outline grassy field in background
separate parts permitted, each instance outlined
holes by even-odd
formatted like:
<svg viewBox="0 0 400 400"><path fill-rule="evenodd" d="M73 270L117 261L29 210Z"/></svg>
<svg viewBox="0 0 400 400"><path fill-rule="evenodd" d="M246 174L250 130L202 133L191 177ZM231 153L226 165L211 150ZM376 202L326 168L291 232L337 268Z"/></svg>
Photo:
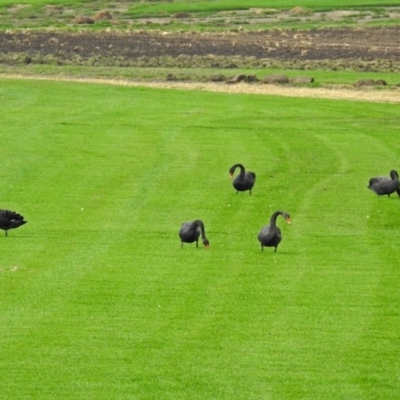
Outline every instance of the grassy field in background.
<svg viewBox="0 0 400 400"><path fill-rule="evenodd" d="M150 9L155 10L159 9L166 10L170 10L174 12L181 11L189 11L193 12L202 11L215 11L224 10L247 9L257 7L266 8L266 4L264 0L220 0L198 1L176 0L172 2L166 1L159 1L156 5L154 1L149 0L132 2L132 9L142 10L146 10ZM326 0L322 3L314 0L303 0L301 6L310 8L327 9L342 7L346 8L353 7L376 6L388 6L399 5L399 1L373 0ZM0 0L0 6L8 6L16 4L25 4L39 6L48 4L55 5L71 6L83 4L93 3L93 0L35 0L34 2L31 0ZM270 0L268 3L268 8L290 8L299 6L299 2L295 0ZM113 2L104 0L96 3L103 4L111 3Z"/></svg>
<svg viewBox="0 0 400 400"><path fill-rule="evenodd" d="M9 232L9 237L0 236L2 255L0 266L0 398L9 399L213 399L395 399L400 391L400 343L399 216L400 199L396 196L379 198L366 188L369 177L399 169L398 105L160 90L56 82L1 80L2 130L3 151L0 207L20 211L29 224ZM270 248L261 253L256 234L277 208L291 213L292 225L278 219L284 238L275 255ZM211 246L208 250L187 244L181 249L177 231L182 221L203 219ZM227 169L239 161L258 175L252 197L247 193L235 194Z"/></svg>
<svg viewBox="0 0 400 400"><path fill-rule="evenodd" d="M387 12L386 7L399 6L399 1L389 2L382 0L331 0L319 3L314 0L304 0L299 7L298 1L290 0L272 0L266 4L264 0L174 1L140 1L128 3L120 0L89 1L77 0L37 0L33 2L29 0L22 0L18 2L11 0L0 0L0 29L43 29L48 28L74 30L100 30L109 29L116 30L137 29L149 31L159 30L178 31L218 31L235 30L244 25L247 30L280 29L307 29L336 26L357 25L358 19L370 14L371 18L367 25L373 26L392 25L398 23L398 19ZM93 15L102 10L108 10L113 16L113 22L107 21L98 21L94 24L89 25L77 25L74 21L75 15ZM303 10L304 15L311 18L298 18L301 12L294 13L291 18L275 19L266 21L250 22L255 17L260 18L286 11L296 7ZM357 15L344 16L325 20L324 13L338 9L358 11ZM167 23L161 19L170 17L177 13L190 13L190 23L174 18ZM319 20L311 19L312 13L320 13ZM153 19L143 22L144 17ZM217 14L221 12L226 14Z"/></svg>
<svg viewBox="0 0 400 400"><path fill-rule="evenodd" d="M132 14L167 12L171 13L180 12L212 12L232 10L239 10L248 9L256 7L269 9L273 8L280 9L290 9L298 6L305 7L316 10L327 10L339 8L372 7L400 5L398 1L370 0L329 0L322 2L317 2L314 0L303 0L300 5L299 2L294 0L272 0L267 3L263 0L249 0L251 1L235 0L203 1L195 1L190 2L186 0L171 2L163 2L159 4L152 2L139 3L132 5L131 10Z"/></svg>

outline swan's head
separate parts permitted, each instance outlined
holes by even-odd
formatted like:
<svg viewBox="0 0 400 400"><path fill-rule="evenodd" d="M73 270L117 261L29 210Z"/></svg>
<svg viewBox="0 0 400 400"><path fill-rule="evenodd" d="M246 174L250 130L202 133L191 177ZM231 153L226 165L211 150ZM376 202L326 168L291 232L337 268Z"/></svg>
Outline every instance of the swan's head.
<svg viewBox="0 0 400 400"><path fill-rule="evenodd" d="M283 215L283 216L288 224L292 224L291 223L290 215L288 213L284 212Z"/></svg>
<svg viewBox="0 0 400 400"><path fill-rule="evenodd" d="M210 243L209 243L208 239L204 239L203 242L203 243L205 247L205 248L209 248Z"/></svg>

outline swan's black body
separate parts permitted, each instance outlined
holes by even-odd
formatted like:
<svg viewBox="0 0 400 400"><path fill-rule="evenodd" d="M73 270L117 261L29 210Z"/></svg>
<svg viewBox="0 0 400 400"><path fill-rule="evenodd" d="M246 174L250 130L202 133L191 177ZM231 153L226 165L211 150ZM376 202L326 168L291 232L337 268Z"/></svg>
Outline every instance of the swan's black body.
<svg viewBox="0 0 400 400"><path fill-rule="evenodd" d="M399 176L396 170L390 170L390 178L381 176L379 177L370 178L368 188L375 192L378 196L383 195L388 195L389 196L396 191L400 198L400 187Z"/></svg>
<svg viewBox="0 0 400 400"><path fill-rule="evenodd" d="M250 196L252 193L252 189L254 185L256 177L255 173L253 172L246 172L244 166L241 164L236 164L231 167L229 171L231 178L233 178L233 175L236 169L236 168L240 168L240 172L238 176L233 180L233 186L236 190L236 194L240 191L245 191L249 190Z"/></svg>
<svg viewBox="0 0 400 400"><path fill-rule="evenodd" d="M281 211L277 211L272 214L270 221L270 226L264 226L261 230L258 235L258 239L261 244L261 250L263 251L264 246L267 247L274 247L276 252L278 246L282 239L282 235L280 229L276 225L276 219L281 214L290 225L290 216L288 213Z"/></svg>
<svg viewBox="0 0 400 400"><path fill-rule="evenodd" d="M209 242L205 235L205 230L203 222L199 220L192 221L183 223L179 232L179 236L181 240L181 247L183 247L183 243L191 243L196 242L196 247L198 247L198 240L201 234L202 242L207 249L209 246Z"/></svg>
<svg viewBox="0 0 400 400"><path fill-rule="evenodd" d="M0 210L0 229L4 230L5 232L5 236L8 236L8 230L18 228L18 227L27 223L27 221L25 221L23 216L13 211L5 210Z"/></svg>

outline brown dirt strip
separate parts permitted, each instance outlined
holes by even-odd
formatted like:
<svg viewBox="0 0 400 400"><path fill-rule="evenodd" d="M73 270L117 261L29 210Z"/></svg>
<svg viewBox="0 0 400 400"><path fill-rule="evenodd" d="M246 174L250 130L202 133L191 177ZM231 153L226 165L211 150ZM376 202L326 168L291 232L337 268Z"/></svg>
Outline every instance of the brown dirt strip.
<svg viewBox="0 0 400 400"><path fill-rule="evenodd" d="M134 87L142 87L181 90L193 90L224 93L241 94L251 94L271 96L281 96L303 98L314 98L369 102L384 103L400 103L400 92L399 88L381 91L370 88L356 89L336 87L330 88L308 88L286 87L275 85L253 85L242 83L231 85L224 83L164 82L136 82L124 80L85 78L55 77L45 76L29 76L6 74L0 74L0 78L7 79L36 80L89 83L94 84L103 84Z"/></svg>

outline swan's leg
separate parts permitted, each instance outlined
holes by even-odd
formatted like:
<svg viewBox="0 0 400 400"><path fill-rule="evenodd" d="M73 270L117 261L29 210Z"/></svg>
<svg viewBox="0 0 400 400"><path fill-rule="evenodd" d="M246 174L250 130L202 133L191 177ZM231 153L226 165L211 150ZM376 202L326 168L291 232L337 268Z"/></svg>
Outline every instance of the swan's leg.
<svg viewBox="0 0 400 400"><path fill-rule="evenodd" d="M277 250L277 246L275 246L275 251L274 251L276 254Z"/></svg>
<svg viewBox="0 0 400 400"><path fill-rule="evenodd" d="M196 240L196 248L198 248L198 240Z"/></svg>

